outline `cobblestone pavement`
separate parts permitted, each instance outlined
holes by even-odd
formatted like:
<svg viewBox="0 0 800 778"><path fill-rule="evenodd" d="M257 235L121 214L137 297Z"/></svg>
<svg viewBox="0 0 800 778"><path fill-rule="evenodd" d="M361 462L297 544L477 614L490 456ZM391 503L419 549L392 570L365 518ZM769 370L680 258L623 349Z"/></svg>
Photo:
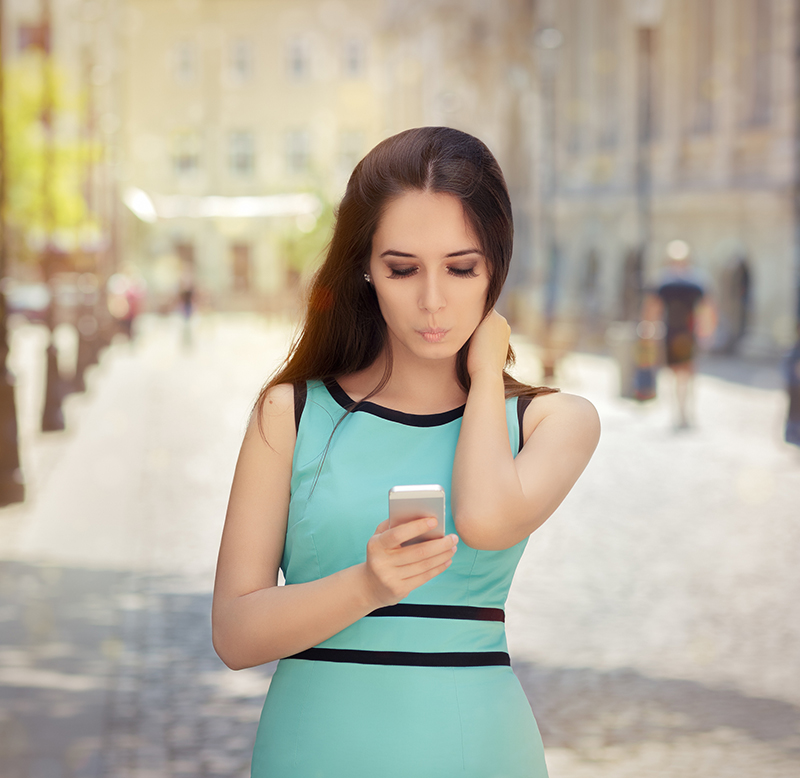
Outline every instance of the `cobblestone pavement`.
<svg viewBox="0 0 800 778"><path fill-rule="evenodd" d="M24 505L0 509L0 777L5 778L170 778L174 776L247 776L255 728L272 666L233 673L224 667L211 648L209 618L213 566L232 473L250 403L290 340L290 327L249 316L209 315L195 322L192 347L184 347L178 319L144 319L136 342L117 342L88 376L89 391L66 400L67 432L43 436L35 431L41 396L43 330L29 325L15 330L12 353L18 381L23 461L30 497ZM572 355L560 365L560 385L593 399L604 425L602 443L579 485L528 545L508 603L508 634L514 665L540 722L552 778L793 777L800 774L800 577L797 566L800 453L780 441L784 400L774 365L709 361L697 384L698 428L680 433L671 430L668 375L661 376L658 400L642 407L616 398L615 366L601 356ZM537 382L535 351L521 341L517 345L521 375Z"/></svg>

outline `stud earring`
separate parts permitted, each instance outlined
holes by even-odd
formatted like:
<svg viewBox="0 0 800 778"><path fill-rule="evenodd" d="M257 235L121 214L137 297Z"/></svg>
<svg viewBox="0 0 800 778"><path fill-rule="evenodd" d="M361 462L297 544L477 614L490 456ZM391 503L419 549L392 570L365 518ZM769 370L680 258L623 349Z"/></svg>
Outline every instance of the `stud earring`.
<svg viewBox="0 0 800 778"><path fill-rule="evenodd" d="M371 283L371 278L370 274L366 273L364 273L364 278L367 283Z"/></svg>

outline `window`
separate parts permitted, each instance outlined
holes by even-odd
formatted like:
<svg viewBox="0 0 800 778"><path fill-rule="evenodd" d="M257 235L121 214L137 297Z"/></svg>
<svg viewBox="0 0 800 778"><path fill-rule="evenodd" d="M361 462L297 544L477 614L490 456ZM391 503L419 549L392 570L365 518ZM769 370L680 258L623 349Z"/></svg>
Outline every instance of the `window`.
<svg viewBox="0 0 800 778"><path fill-rule="evenodd" d="M589 25L580 23L581 16L576 14L565 17L563 23L566 28L563 57L565 71L567 140L567 147L571 153L577 153L581 145L582 136L587 120L586 93L587 89L586 68L586 58L589 51L586 41ZM544 53L553 59L561 55L561 51L548 51ZM551 62L551 69L555 63Z"/></svg>
<svg viewBox="0 0 800 778"><path fill-rule="evenodd" d="M200 166L200 147L201 145L199 133L192 131L178 131L173 138L173 150L172 157L174 174L181 176L190 175L198 170Z"/></svg>
<svg viewBox="0 0 800 778"><path fill-rule="evenodd" d="M193 244L181 241L174 244L174 249L180 261L183 268L188 271L193 270L195 263L195 254Z"/></svg>
<svg viewBox="0 0 800 778"><path fill-rule="evenodd" d="M18 52L23 52L29 49L36 48L40 49L45 52L50 51L50 38L47 27L43 25L22 24L18 26L17 35Z"/></svg>
<svg viewBox="0 0 800 778"><path fill-rule="evenodd" d="M356 131L345 131L341 133L339 141L339 166L342 172L349 176L363 155L364 141L364 136L362 132Z"/></svg>
<svg viewBox="0 0 800 778"><path fill-rule="evenodd" d="M233 288L236 291L245 292L251 290L252 278L251 245L242 243L235 243L231 245L231 269Z"/></svg>
<svg viewBox="0 0 800 778"><path fill-rule="evenodd" d="M365 73L366 67L366 48L364 42L359 39L350 39L344 43L343 60L343 72L345 77L354 78L362 77Z"/></svg>
<svg viewBox="0 0 800 778"><path fill-rule="evenodd" d="M292 130L287 135L286 153L287 155L287 168L292 173L304 173L308 171L309 165L309 140L308 133L304 130Z"/></svg>
<svg viewBox="0 0 800 778"><path fill-rule="evenodd" d="M650 32L649 88L650 92L649 107L649 120L648 125L649 135L642 140L648 141L662 137L664 117L663 105L665 84L664 54L660 30L655 29Z"/></svg>
<svg viewBox="0 0 800 778"><path fill-rule="evenodd" d="M176 81L182 84L191 84L196 78L197 61L196 46L192 41L184 40L175 45L173 56L173 70Z"/></svg>
<svg viewBox="0 0 800 778"><path fill-rule="evenodd" d="M254 67L253 58L253 48L250 41L242 38L239 38L232 41L229 48L229 72L232 80L236 83L245 83L251 80L253 76Z"/></svg>
<svg viewBox="0 0 800 778"><path fill-rule="evenodd" d="M693 23L693 41L694 49L691 60L694 64L693 102L693 113L690 127L693 133L710 133L713 123L714 75L714 0L703 0L705 1L692 4L694 16Z"/></svg>
<svg viewBox="0 0 800 778"><path fill-rule="evenodd" d="M745 126L763 126L770 123L772 112L772 36L773 13L771 0L744 0L740 5L738 32L740 57L738 62L740 95L742 100L740 113L741 123Z"/></svg>
<svg viewBox="0 0 800 778"><path fill-rule="evenodd" d="M248 131L234 131L229 133L228 140L229 155L228 157L229 169L232 174L242 176L249 176L253 174L255 170L255 143L253 133Z"/></svg>
<svg viewBox="0 0 800 778"><path fill-rule="evenodd" d="M297 38L289 42L287 50L287 64L289 76L296 80L302 80L307 78L310 74L310 56L308 44L304 39Z"/></svg>
<svg viewBox="0 0 800 778"><path fill-rule="evenodd" d="M597 82L597 97L599 109L598 145L602 148L610 148L615 146L618 138L619 116L618 97L619 93L618 74L619 24L622 13L617 0L604 0L599 10L599 16L597 20L597 44L595 66Z"/></svg>

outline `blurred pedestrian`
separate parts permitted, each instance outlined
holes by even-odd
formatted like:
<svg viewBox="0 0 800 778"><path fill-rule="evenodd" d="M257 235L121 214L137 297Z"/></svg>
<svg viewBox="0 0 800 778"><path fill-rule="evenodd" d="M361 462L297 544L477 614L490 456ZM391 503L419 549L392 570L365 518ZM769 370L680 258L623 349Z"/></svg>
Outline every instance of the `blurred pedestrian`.
<svg viewBox="0 0 800 778"><path fill-rule="evenodd" d="M184 321L183 330L183 341L185 346L191 346L191 324L195 301L196 290L193 271L187 266L182 273L179 284L179 291L178 296L181 313Z"/></svg>
<svg viewBox="0 0 800 778"><path fill-rule="evenodd" d="M107 284L108 300L108 309L118 322L120 329L131 342L135 336L135 323L143 308L147 290L145 282L139 273L133 267L128 267L111 276Z"/></svg>
<svg viewBox="0 0 800 778"><path fill-rule="evenodd" d="M691 265L689 245L683 240L672 240L667 247L668 264L655 287L645 296L642 317L645 322L663 321L665 328L664 339L666 364L671 369L675 384L676 429L684 429L690 427L695 355L697 346L699 312L701 304L707 301L707 291L701 276Z"/></svg>
<svg viewBox="0 0 800 778"><path fill-rule="evenodd" d="M800 447L800 326L798 326L797 333L798 337L794 346L786 356L785 363L786 386L788 395L788 410L785 431L785 441Z"/></svg>
<svg viewBox="0 0 800 778"><path fill-rule="evenodd" d="M243 668L278 659L258 728L252 763L252 777L407 778L430 776L546 778L544 749L532 711L510 666L502 621L506 594L528 537L549 517L570 490L596 447L600 425L588 400L517 382L504 370L510 359L508 323L494 308L507 274L512 250L512 209L500 167L483 142L455 129L429 127L405 131L379 144L358 164L348 183L327 255L312 284L304 326L287 359L258 396L237 462L220 550L212 613L215 648L229 667ZM440 522L419 508L407 523L386 521L390 486L441 483L444 529L425 539ZM276 585L282 568L286 585Z"/></svg>

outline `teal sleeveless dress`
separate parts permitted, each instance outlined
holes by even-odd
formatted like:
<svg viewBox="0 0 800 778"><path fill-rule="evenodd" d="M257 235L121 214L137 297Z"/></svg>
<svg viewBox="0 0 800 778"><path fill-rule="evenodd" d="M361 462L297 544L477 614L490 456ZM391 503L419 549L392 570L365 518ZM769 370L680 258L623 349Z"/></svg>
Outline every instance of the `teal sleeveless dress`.
<svg viewBox="0 0 800 778"><path fill-rule="evenodd" d="M450 567L395 606L375 611L308 651L280 660L272 679L258 728L252 762L253 778L545 778L547 774L540 735L527 699L509 664L502 608L527 539L504 551L478 551L461 542ZM298 430L293 460L290 504L282 569L287 585L311 581L365 561L367 541L388 514L388 489L399 484L439 483L447 494L446 532L456 533L450 508L452 468L464 407L434 415L410 415L364 401L334 430L336 423L354 403L337 383L314 381L295 389ZM506 401L509 444L515 454L520 449L520 415L517 398Z"/></svg>

